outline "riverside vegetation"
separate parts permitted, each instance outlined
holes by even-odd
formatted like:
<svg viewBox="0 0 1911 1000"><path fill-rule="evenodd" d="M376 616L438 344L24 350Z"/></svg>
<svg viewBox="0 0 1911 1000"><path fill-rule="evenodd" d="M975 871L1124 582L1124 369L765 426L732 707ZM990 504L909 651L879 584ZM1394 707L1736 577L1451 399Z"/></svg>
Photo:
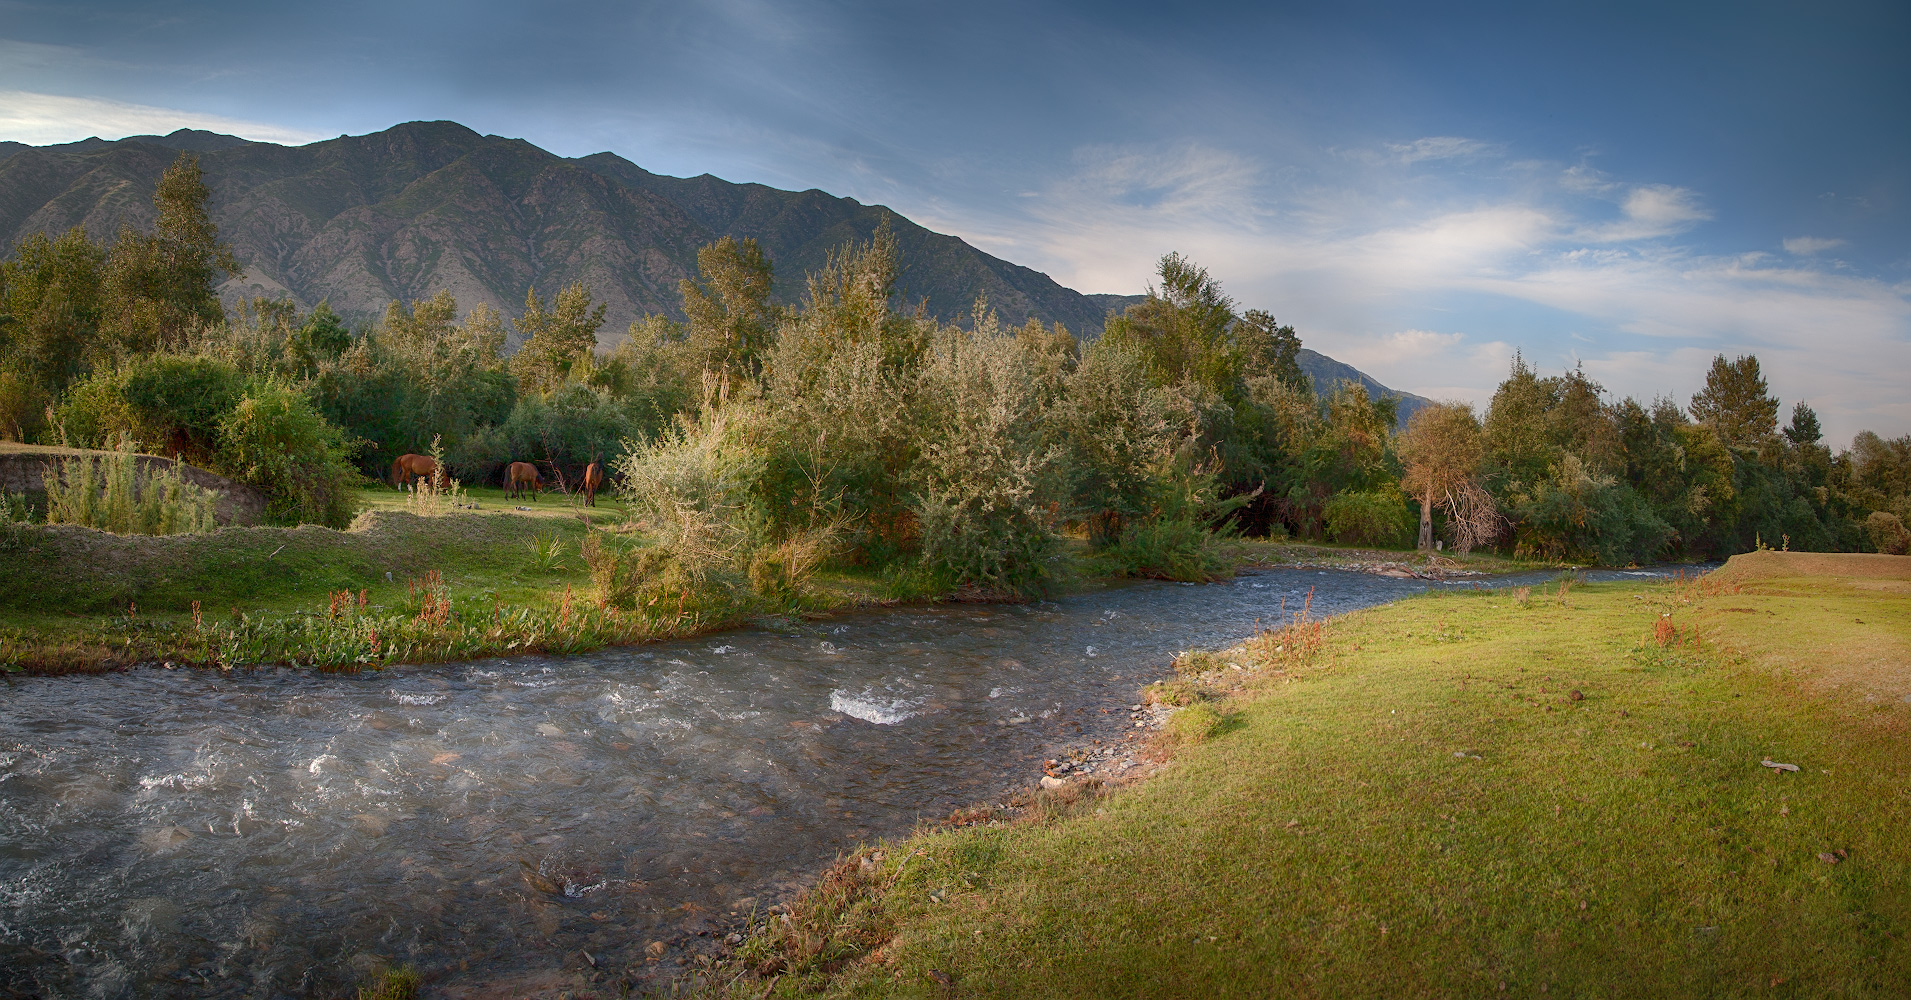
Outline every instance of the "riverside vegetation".
<svg viewBox="0 0 1911 1000"><path fill-rule="evenodd" d="M104 246L81 230L24 241L0 270L0 431L15 438L101 449L132 441L259 489L273 528L206 528L182 491L119 530L187 530L171 539L95 538L8 497L1 541L27 570L0 592L15 622L3 655L16 665L151 658L348 666L523 648L569 649L765 615L831 607L831 576L864 596L1020 598L1091 575L1203 580L1232 572L1241 537L1428 549L1572 564L1715 558L1760 547L1900 551L1911 545L1911 439L1863 434L1837 455L1821 442L1815 412L1800 402L1782 433L1756 358L1717 359L1692 406L1610 399L1581 371L1543 378L1519 356L1482 418L1460 403L1425 407L1397 428L1393 400L1372 400L1359 385L1312 386L1296 364L1299 334L1260 309L1240 310L1205 269L1173 253L1160 260L1159 285L1086 340L1059 326L1004 327L984 300L954 323L897 302L898 245L887 227L829 257L794 308L772 302L773 264L752 240L721 239L699 253L700 278L682 282L684 322L650 315L608 353L597 348L605 309L582 284L528 297L512 320L482 305L463 312L449 294L390 305L379 322L352 326L330 309L255 298L226 311L213 290L237 265L207 216L197 161L184 153L157 185L155 231L124 230ZM564 485L600 456L613 470L624 518L502 525L517 513L485 491L509 461L534 460ZM386 515L363 484L400 454L435 451L488 513L436 498L433 522ZM67 612L126 611L84 636ZM94 489L57 475L55 497ZM430 627L434 638L390 642L404 629ZM421 588L448 601L413 608ZM371 618L403 608L413 625ZM51 637L74 649L43 657Z"/></svg>
<svg viewBox="0 0 1911 1000"><path fill-rule="evenodd" d="M1328 622L1296 622L1227 650L1189 656L1181 683L1202 708L1161 735L1173 765L1119 794L1090 780L1031 794L1015 821L990 804L955 815L955 828L860 848L800 898L764 918L702 985L706 996L1631 996L1898 996L1911 973L1911 848L1899 833L1911 818L1911 766L1901 749L1911 722L1909 558L1764 552L1735 557L1722 572L1690 581L1439 591Z"/></svg>

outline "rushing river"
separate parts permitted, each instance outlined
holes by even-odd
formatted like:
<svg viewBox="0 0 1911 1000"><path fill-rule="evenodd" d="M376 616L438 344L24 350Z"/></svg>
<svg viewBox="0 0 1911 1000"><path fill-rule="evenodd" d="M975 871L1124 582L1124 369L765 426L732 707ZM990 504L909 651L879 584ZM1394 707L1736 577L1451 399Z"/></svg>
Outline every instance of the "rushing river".
<svg viewBox="0 0 1911 1000"><path fill-rule="evenodd" d="M516 983L521 992L643 965L645 943L779 899L843 849L1033 782L1040 759L1062 745L1124 732L1138 687L1163 673L1174 651L1235 640L1297 608L1310 590L1316 616L1371 606L1441 584L1340 572L1257 571L1217 585L1135 584L1029 605L961 605L848 614L796 632L749 628L690 641L564 657L516 657L350 676L271 670L235 674L147 669L112 675L18 680L0 694L0 995L94 997L337 996L379 964L412 962L439 986Z"/></svg>

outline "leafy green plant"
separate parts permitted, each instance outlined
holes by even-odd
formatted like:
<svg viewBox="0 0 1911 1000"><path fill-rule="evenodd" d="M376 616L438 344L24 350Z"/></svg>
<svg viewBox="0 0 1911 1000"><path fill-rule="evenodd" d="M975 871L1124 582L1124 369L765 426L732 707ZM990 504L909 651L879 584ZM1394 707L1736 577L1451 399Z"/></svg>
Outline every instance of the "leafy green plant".
<svg viewBox="0 0 1911 1000"><path fill-rule="evenodd" d="M33 508L24 495L0 490L0 551L11 550L19 545L27 527L33 523Z"/></svg>
<svg viewBox="0 0 1911 1000"><path fill-rule="evenodd" d="M547 573L560 571L566 568L562 561L567 552L566 542L554 535L539 534L526 542L532 553L531 564L532 569L538 572Z"/></svg>

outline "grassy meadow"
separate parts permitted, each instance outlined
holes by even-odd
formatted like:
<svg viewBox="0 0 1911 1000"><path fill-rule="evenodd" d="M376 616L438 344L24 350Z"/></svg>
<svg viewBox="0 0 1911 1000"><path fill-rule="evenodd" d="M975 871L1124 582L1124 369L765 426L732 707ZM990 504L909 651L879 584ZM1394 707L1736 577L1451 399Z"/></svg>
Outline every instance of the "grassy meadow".
<svg viewBox="0 0 1911 1000"><path fill-rule="evenodd" d="M68 525L22 525L6 552L11 572L0 575L0 668L52 673L113 668L144 661L237 665L299 663L334 669L459 659L518 650L562 652L690 634L768 614L817 614L870 603L937 600L959 595L933 581L839 564L811 570L795 593L703 610L629 616L598 608L604 581L593 577L584 557L587 537L616 538L629 549L646 545L614 492L602 493L588 509L559 494L512 500L501 488L469 488L453 501L426 502L386 486L368 485L357 492L360 513L352 528L228 527L205 533L159 536L125 535ZM1485 553L1459 557L1346 546L1239 539L1217 545L1229 565L1304 565L1416 572L1501 572L1533 565ZM1053 574L1056 590L1092 588L1122 575L1125 570L1077 539L1064 539ZM349 593L351 615L341 615L341 593ZM382 630L383 639L374 651L370 636ZM520 626L501 627L515 614Z"/></svg>
<svg viewBox="0 0 1911 1000"><path fill-rule="evenodd" d="M1271 632L1202 662L1248 666L1187 679L1206 695L1195 726L1166 727L1163 771L1125 790L1073 786L1039 795L1024 816L864 848L740 948L729 995L1000 997L1902 996L1911 983L1911 753L1911 558L1754 553L1695 584L1624 583L1432 594L1314 625Z"/></svg>

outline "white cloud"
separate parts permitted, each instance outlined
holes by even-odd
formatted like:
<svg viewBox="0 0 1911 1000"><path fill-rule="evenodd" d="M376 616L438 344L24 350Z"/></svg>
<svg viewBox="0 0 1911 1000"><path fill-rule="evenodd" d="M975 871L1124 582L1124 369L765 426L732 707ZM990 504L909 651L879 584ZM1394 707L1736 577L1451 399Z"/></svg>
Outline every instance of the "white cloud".
<svg viewBox="0 0 1911 1000"><path fill-rule="evenodd" d="M0 91L0 138L37 145L76 141L94 136L115 139L130 135L169 133L182 127L236 135L255 140L299 145L325 137L301 130L207 114L114 101L17 91Z"/></svg>
<svg viewBox="0 0 1911 1000"><path fill-rule="evenodd" d="M1577 238L1596 243L1609 243L1651 240L1684 232L1696 223L1711 218L1711 214L1700 205L1697 195L1688 189L1666 185L1646 185L1629 188L1619 204L1624 218L1606 223L1586 226L1578 231Z"/></svg>
<svg viewBox="0 0 1911 1000"><path fill-rule="evenodd" d="M1500 147L1481 141L1451 136L1421 138L1405 144L1388 144L1386 148L1399 162L1409 164L1425 160L1436 160L1475 157L1497 153Z"/></svg>
<svg viewBox="0 0 1911 1000"><path fill-rule="evenodd" d="M1789 253L1801 256L1809 256L1844 245L1846 241L1842 239L1802 236L1784 239L1783 248Z"/></svg>

